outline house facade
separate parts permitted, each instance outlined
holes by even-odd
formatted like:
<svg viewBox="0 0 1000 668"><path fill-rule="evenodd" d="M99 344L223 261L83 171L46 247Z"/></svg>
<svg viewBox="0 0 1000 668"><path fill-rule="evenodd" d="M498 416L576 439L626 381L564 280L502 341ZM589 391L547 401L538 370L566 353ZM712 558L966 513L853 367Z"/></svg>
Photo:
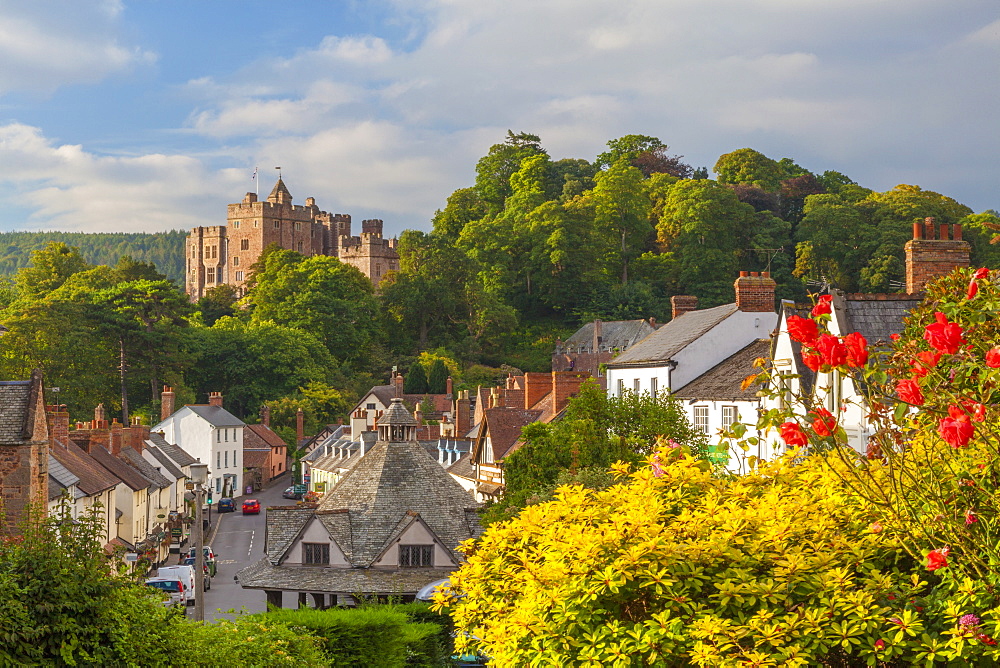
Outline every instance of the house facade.
<svg viewBox="0 0 1000 668"><path fill-rule="evenodd" d="M31 504L44 510L48 504L49 476L48 472L49 452L49 437L45 414L44 391L41 373L36 370L28 381L0 381L0 502L5 514L4 521L6 530L15 530L19 521L23 519Z"/></svg>

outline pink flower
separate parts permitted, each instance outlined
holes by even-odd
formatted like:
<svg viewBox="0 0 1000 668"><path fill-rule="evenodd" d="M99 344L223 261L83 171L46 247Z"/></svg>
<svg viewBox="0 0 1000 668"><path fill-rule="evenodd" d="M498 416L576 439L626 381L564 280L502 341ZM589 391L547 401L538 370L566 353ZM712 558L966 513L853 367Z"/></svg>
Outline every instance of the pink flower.
<svg viewBox="0 0 1000 668"><path fill-rule="evenodd" d="M968 444L974 433L974 427L971 422L969 417L960 407L952 405L948 409L949 417L940 419L938 430L939 435L952 447L957 449Z"/></svg>
<svg viewBox="0 0 1000 668"><path fill-rule="evenodd" d="M877 520L870 525L871 532L877 534L883 532L883 527Z"/></svg>
<svg viewBox="0 0 1000 668"><path fill-rule="evenodd" d="M979 625L981 621L979 617L973 614L967 614L962 616L959 620L959 625L963 627L974 627Z"/></svg>
<svg viewBox="0 0 1000 668"><path fill-rule="evenodd" d="M932 550L928 553L926 558L927 560L926 567L928 571L934 571L948 566L947 557L951 548L945 547L936 550Z"/></svg>
<svg viewBox="0 0 1000 668"><path fill-rule="evenodd" d="M946 315L940 312L935 312L936 322L925 327L924 337L932 347L942 353L949 354L956 354L962 345L966 343L961 326L948 320Z"/></svg>
<svg viewBox="0 0 1000 668"><path fill-rule="evenodd" d="M654 456L651 466L654 477L660 478L665 475L665 473L659 461L659 458Z"/></svg>
<svg viewBox="0 0 1000 668"><path fill-rule="evenodd" d="M779 429L782 438L786 444L792 447L802 447L808 444L808 438L799 425L795 422L788 421L782 424Z"/></svg>

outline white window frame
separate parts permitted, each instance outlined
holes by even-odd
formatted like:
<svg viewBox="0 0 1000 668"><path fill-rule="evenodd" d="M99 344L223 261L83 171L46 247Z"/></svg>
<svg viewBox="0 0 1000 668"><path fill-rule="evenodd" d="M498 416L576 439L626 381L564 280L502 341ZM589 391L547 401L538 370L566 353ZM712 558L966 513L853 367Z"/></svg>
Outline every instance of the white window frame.
<svg viewBox="0 0 1000 668"><path fill-rule="evenodd" d="M709 407L706 405L696 405L693 409L693 420L695 429L698 430L707 435L709 432Z"/></svg>

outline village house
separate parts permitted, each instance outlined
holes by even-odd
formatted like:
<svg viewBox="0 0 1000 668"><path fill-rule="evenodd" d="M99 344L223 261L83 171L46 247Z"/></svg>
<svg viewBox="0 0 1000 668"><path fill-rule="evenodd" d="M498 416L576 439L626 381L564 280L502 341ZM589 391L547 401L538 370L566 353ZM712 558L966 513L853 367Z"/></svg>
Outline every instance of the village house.
<svg viewBox="0 0 1000 668"><path fill-rule="evenodd" d="M446 577L463 559L457 545L479 534L478 505L415 440L416 420L395 397L379 421L377 443L315 507L274 507L267 509L265 545L266 556L236 575L242 587L265 590L269 605L282 606L288 593L293 605L310 605L320 608L357 604L357 596L411 600L422 587Z"/></svg>
<svg viewBox="0 0 1000 668"><path fill-rule="evenodd" d="M49 479L48 466L49 435L45 415L44 391L41 372L36 370L27 381L0 381L0 503L4 512L4 522L6 530L14 530L32 505L44 510L48 504Z"/></svg>
<svg viewBox="0 0 1000 668"><path fill-rule="evenodd" d="M587 373L603 382L604 378L603 366L612 360L616 355L629 349L657 329L657 323L653 317L648 320L607 321L595 320L582 326L570 337L565 341L557 340L552 357L552 371L574 371Z"/></svg>

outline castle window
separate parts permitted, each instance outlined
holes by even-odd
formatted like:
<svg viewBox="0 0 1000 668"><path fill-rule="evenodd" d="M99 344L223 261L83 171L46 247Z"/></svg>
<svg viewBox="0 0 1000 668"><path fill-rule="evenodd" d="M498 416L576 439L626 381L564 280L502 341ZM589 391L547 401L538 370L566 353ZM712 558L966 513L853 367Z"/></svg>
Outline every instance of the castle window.
<svg viewBox="0 0 1000 668"><path fill-rule="evenodd" d="M211 257L211 248L210 246L206 246L204 251L204 255L205 259L210 259Z"/></svg>
<svg viewBox="0 0 1000 668"><path fill-rule="evenodd" d="M249 239L242 239L240 243L240 249L243 250L249 250Z"/></svg>
<svg viewBox="0 0 1000 668"><path fill-rule="evenodd" d="M197 258L197 248L194 246L192 246L192 250L191 257L194 258L192 259Z"/></svg>
<svg viewBox="0 0 1000 668"><path fill-rule="evenodd" d="M300 240L297 244L297 250L300 254L303 250L303 242L301 241Z"/></svg>
<svg viewBox="0 0 1000 668"><path fill-rule="evenodd" d="M427 567L433 567L433 545L399 545L399 566L404 568Z"/></svg>
<svg viewBox="0 0 1000 668"><path fill-rule="evenodd" d="M235 272L236 276L236 281L243 281L244 272L242 271L237 271Z"/></svg>
<svg viewBox="0 0 1000 668"><path fill-rule="evenodd" d="M328 543L307 543L303 542L303 563L307 565L326 565L330 563L330 547Z"/></svg>
<svg viewBox="0 0 1000 668"><path fill-rule="evenodd" d="M213 259L217 258L218 245L217 247L213 245L211 248L211 256Z"/></svg>
<svg viewBox="0 0 1000 668"><path fill-rule="evenodd" d="M253 222L253 227L255 228L259 227L258 226L259 221L255 220Z"/></svg>
<svg viewBox="0 0 1000 668"><path fill-rule="evenodd" d="M242 221L237 220L235 221L233 221L233 226L235 229L239 229L240 227L240 222Z"/></svg>
<svg viewBox="0 0 1000 668"><path fill-rule="evenodd" d="M274 223L274 228L276 228L276 229L280 227L280 222L279 220L275 220Z"/></svg>
<svg viewBox="0 0 1000 668"><path fill-rule="evenodd" d="M234 256L232 259L232 264L235 266L239 266L239 258L238 256Z"/></svg>
<svg viewBox="0 0 1000 668"><path fill-rule="evenodd" d="M215 283L215 268L207 268L207 272L206 283Z"/></svg>
<svg viewBox="0 0 1000 668"><path fill-rule="evenodd" d="M296 231L300 231L301 229L301 222L297 222L299 221L295 222L295 229Z"/></svg>

